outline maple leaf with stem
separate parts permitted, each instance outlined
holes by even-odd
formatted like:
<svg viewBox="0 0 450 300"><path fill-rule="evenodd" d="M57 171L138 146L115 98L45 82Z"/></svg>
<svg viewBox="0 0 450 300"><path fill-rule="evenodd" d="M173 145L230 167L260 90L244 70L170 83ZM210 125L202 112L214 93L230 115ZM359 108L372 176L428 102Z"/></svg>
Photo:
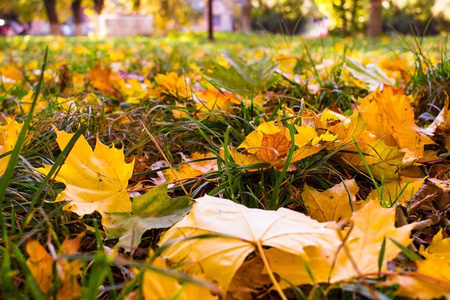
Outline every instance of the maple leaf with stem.
<svg viewBox="0 0 450 300"><path fill-rule="evenodd" d="M98 211L102 216L106 217L105 213L118 212L131 212L131 202L126 189L129 180L133 171L134 161L128 164L124 162L124 157L123 150L107 146L103 144L98 139L94 151L82 136L74 145L54 179L65 184L66 188L57 196L56 201L71 201L63 209L71 211L76 213L80 216ZM57 136L56 140L61 150L65 148L73 135L63 131L59 131L55 128ZM46 175L51 169L52 165L44 165L44 167L35 169L39 172Z"/></svg>

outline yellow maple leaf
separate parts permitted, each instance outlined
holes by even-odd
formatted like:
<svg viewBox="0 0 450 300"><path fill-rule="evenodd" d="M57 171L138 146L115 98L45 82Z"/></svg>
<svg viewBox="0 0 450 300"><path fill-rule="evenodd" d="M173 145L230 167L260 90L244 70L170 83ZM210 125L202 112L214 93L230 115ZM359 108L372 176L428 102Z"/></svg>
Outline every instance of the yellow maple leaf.
<svg viewBox="0 0 450 300"><path fill-rule="evenodd" d="M0 155L4 154L10 151L12 151L17 141L18 136L23 127L23 123L19 123L12 118L6 117L6 125L0 125ZM0 177L4 173L8 164L10 159L10 155L0 158Z"/></svg>
<svg viewBox="0 0 450 300"><path fill-rule="evenodd" d="M361 100L361 104L358 109L367 123L367 129L378 137L383 138L387 146L396 146L402 151L406 153L404 158L405 162L414 161L424 156L424 146L428 144L436 144L429 137L422 133L420 128L415 124L414 113L410 105L411 97L403 94L402 90L396 90L389 86L385 86L371 93Z"/></svg>
<svg viewBox="0 0 450 300"><path fill-rule="evenodd" d="M34 92L31 89L26 95L19 100L19 103L22 110L24 114L28 114L30 111L32 105ZM34 113L37 113L45 109L48 105L48 101L44 100L44 96L40 95L39 94L34 111Z"/></svg>
<svg viewBox="0 0 450 300"><path fill-rule="evenodd" d="M359 188L354 180L344 180L344 181L323 192L319 192L315 189L305 184L301 197L310 217L320 222L333 221L338 221L344 219L350 219L353 212L358 210L366 203L356 203L356 194L359 190Z"/></svg>
<svg viewBox="0 0 450 300"><path fill-rule="evenodd" d="M213 112L218 112L222 113L227 112L232 112L233 104L239 104L240 102L236 99L235 95L228 92L224 92L216 90L207 90L200 93L194 94L196 102L195 107L198 111L196 114L197 117L201 118L207 115L209 120L215 120Z"/></svg>
<svg viewBox="0 0 450 300"><path fill-rule="evenodd" d="M219 298L217 296L213 296L208 288L192 283L180 284L176 279L150 270L146 270L143 276L142 291L145 300L172 299L186 300L197 299L207 300ZM163 269L169 269L165 260L161 258L158 258L153 261L152 266Z"/></svg>
<svg viewBox="0 0 450 300"><path fill-rule="evenodd" d="M104 216L109 212L131 212L131 202L126 190L129 178L132 176L134 161L128 164L124 162L124 156L123 151L103 144L97 139L97 143L94 152L83 136L77 141L54 179L65 184L66 186L65 190L57 196L56 201L71 201L63 209L72 211L81 216L97 211ZM63 131L59 131L55 128L57 136L57 143L62 150L66 147L73 134L69 134ZM37 171L43 174L48 174L52 166L44 164L44 168L38 168Z"/></svg>
<svg viewBox="0 0 450 300"><path fill-rule="evenodd" d="M163 251L162 256L175 263L183 263L182 269L191 274L204 274L208 280L216 281L224 291L228 290L230 282L249 254L257 250L263 256L265 251L263 247L273 247L285 252L307 257L303 248L312 245L329 249L333 249L339 242L335 229L326 228L326 224L320 223L304 215L291 210L282 208L276 211L269 211L258 209L251 209L228 200L206 196L196 200L190 213L165 233L160 242L161 247L168 247ZM204 238L194 238L204 234L220 235L218 237Z"/></svg>

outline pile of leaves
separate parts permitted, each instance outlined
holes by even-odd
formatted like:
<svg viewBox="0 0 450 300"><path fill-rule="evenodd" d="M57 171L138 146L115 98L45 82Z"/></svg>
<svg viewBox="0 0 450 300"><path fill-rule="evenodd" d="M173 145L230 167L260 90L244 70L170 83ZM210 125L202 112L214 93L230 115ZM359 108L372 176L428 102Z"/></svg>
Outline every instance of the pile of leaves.
<svg viewBox="0 0 450 300"><path fill-rule="evenodd" d="M450 165L447 160L450 144L449 78L444 76L450 61L446 44L428 50L423 40L406 41L407 49L386 51L389 40L356 49L354 39L340 42L273 39L273 45L266 46L262 37L236 37L212 45L195 36L173 38L85 41L75 43L67 39L7 38L1 51L0 200L1 296L6 299L22 297L68 299L96 298L157 299L247 299L366 298L387 299L400 297L427 299L450 298ZM31 49L43 49L31 56Z"/></svg>

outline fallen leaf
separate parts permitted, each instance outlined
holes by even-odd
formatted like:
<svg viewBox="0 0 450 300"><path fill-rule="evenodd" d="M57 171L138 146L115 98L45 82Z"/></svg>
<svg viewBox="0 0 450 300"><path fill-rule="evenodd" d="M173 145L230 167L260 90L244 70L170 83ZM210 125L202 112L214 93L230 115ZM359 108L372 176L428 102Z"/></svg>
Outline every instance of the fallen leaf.
<svg viewBox="0 0 450 300"><path fill-rule="evenodd" d="M31 273L35 279L38 285L42 292L46 293L52 287L54 279L53 278L53 264L54 260L43 246L36 240L29 239L26 244L26 252L28 253L29 257L26 262L29 269Z"/></svg>
<svg viewBox="0 0 450 300"><path fill-rule="evenodd" d="M348 219L352 216L353 211L359 210L365 203L356 203L356 194L359 190L359 188L354 180L344 180L344 181L323 192L320 192L313 188L305 184L301 196L310 217L320 222L334 221L338 222L339 220Z"/></svg>
<svg viewBox="0 0 450 300"><path fill-rule="evenodd" d="M121 78L119 74L115 73L107 66L102 66L100 62L98 62L87 75L87 78L89 78L93 87L103 93L103 94L111 96L118 99L123 100L123 96L122 91L118 88L118 83Z"/></svg>
<svg viewBox="0 0 450 300"><path fill-rule="evenodd" d="M71 201L63 209L74 212L81 216L97 211L101 214L106 217L105 213L120 212L131 212L131 202L127 193L126 188L128 184L128 180L132 175L134 161L128 164L124 162L124 156L123 151L103 144L97 139L97 143L94 151L82 136L75 144L60 169L54 180L64 183L66 187L63 192L57 196L56 201ZM57 142L61 150L65 148L73 135L63 131L59 131L55 128L57 136ZM52 167L51 165L44 165L44 168L37 168L36 170L41 173L47 175Z"/></svg>
<svg viewBox="0 0 450 300"><path fill-rule="evenodd" d="M257 209L251 209L228 200L206 196L196 200L190 213L166 232L160 242L160 247L167 247L161 255L178 264L183 263L182 269L191 274L203 273L208 280L216 281L224 290L228 290L231 280L242 265L245 259L250 253L263 250L263 247L272 247L300 256L305 255L304 247L311 245L332 249L339 243L335 230L325 228L326 224L322 224L304 215L291 210L282 208L276 211L268 211ZM203 234L212 235L212 237L195 238Z"/></svg>
<svg viewBox="0 0 450 300"><path fill-rule="evenodd" d="M390 207L396 203L404 204L409 202L412 198L414 194L418 191L424 182L425 179L417 180L403 178L399 181L395 181L381 185L378 190L376 189L372 190L367 197L367 200L383 201L383 204Z"/></svg>
<svg viewBox="0 0 450 300"><path fill-rule="evenodd" d="M19 123L12 118L6 117L6 124L0 126L0 156L8 152L13 150L18 138L18 136L23 127L23 123ZM0 176L2 176L5 171L10 159L10 154L0 158Z"/></svg>
<svg viewBox="0 0 450 300"><path fill-rule="evenodd" d="M360 99L361 103L358 109L367 123L367 130L374 134L379 138L384 138L384 141L387 146L396 147L405 152L404 162L410 162L418 159L424 156L424 146L430 144L436 144L429 137L422 133L420 128L415 124L414 113L410 105L411 97L404 95L402 90L396 90L389 86L383 86L362 99Z"/></svg>
<svg viewBox="0 0 450 300"><path fill-rule="evenodd" d="M406 272L405 274L401 275L390 276L386 283L387 285L398 284L399 288L395 294L414 299L437 299L443 297L446 299L450 299L450 266L447 261L444 260L437 257L430 257L425 260L417 261L417 271L413 272Z"/></svg>
<svg viewBox="0 0 450 300"><path fill-rule="evenodd" d="M107 238L115 238L119 237L119 241L116 246L125 248L127 250L133 250L140 244L142 234L146 231L155 228L166 228L171 226L182 218L190 210L189 198L186 196L174 198L170 198L167 194L167 183L154 187L142 196L134 198L132 204L131 213L116 213L108 214L111 219L108 219L108 222L103 224L106 228Z"/></svg>
<svg viewBox="0 0 450 300"><path fill-rule="evenodd" d="M213 296L208 288L192 283L188 283L180 284L176 279L150 270L146 270L143 277L142 292L145 300L170 299L185 300L198 299L207 300L219 298L217 296ZM158 258L153 261L152 265L161 269L168 269L165 259Z"/></svg>

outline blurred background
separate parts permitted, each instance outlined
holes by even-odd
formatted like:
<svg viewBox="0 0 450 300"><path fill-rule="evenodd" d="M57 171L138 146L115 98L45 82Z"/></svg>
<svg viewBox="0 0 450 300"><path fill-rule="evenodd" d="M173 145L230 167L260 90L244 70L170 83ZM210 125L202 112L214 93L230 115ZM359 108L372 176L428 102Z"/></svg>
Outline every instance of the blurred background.
<svg viewBox="0 0 450 300"><path fill-rule="evenodd" d="M375 38L383 33L396 32L404 34L425 34L429 35L446 34L450 29L450 0L127 0L1 0L0 5L0 36L33 35L37 36L48 35L115 37L162 35L173 32L233 32L238 31L246 33L259 32L294 34L301 34L307 37L324 37L330 34L344 36L363 33Z"/></svg>

